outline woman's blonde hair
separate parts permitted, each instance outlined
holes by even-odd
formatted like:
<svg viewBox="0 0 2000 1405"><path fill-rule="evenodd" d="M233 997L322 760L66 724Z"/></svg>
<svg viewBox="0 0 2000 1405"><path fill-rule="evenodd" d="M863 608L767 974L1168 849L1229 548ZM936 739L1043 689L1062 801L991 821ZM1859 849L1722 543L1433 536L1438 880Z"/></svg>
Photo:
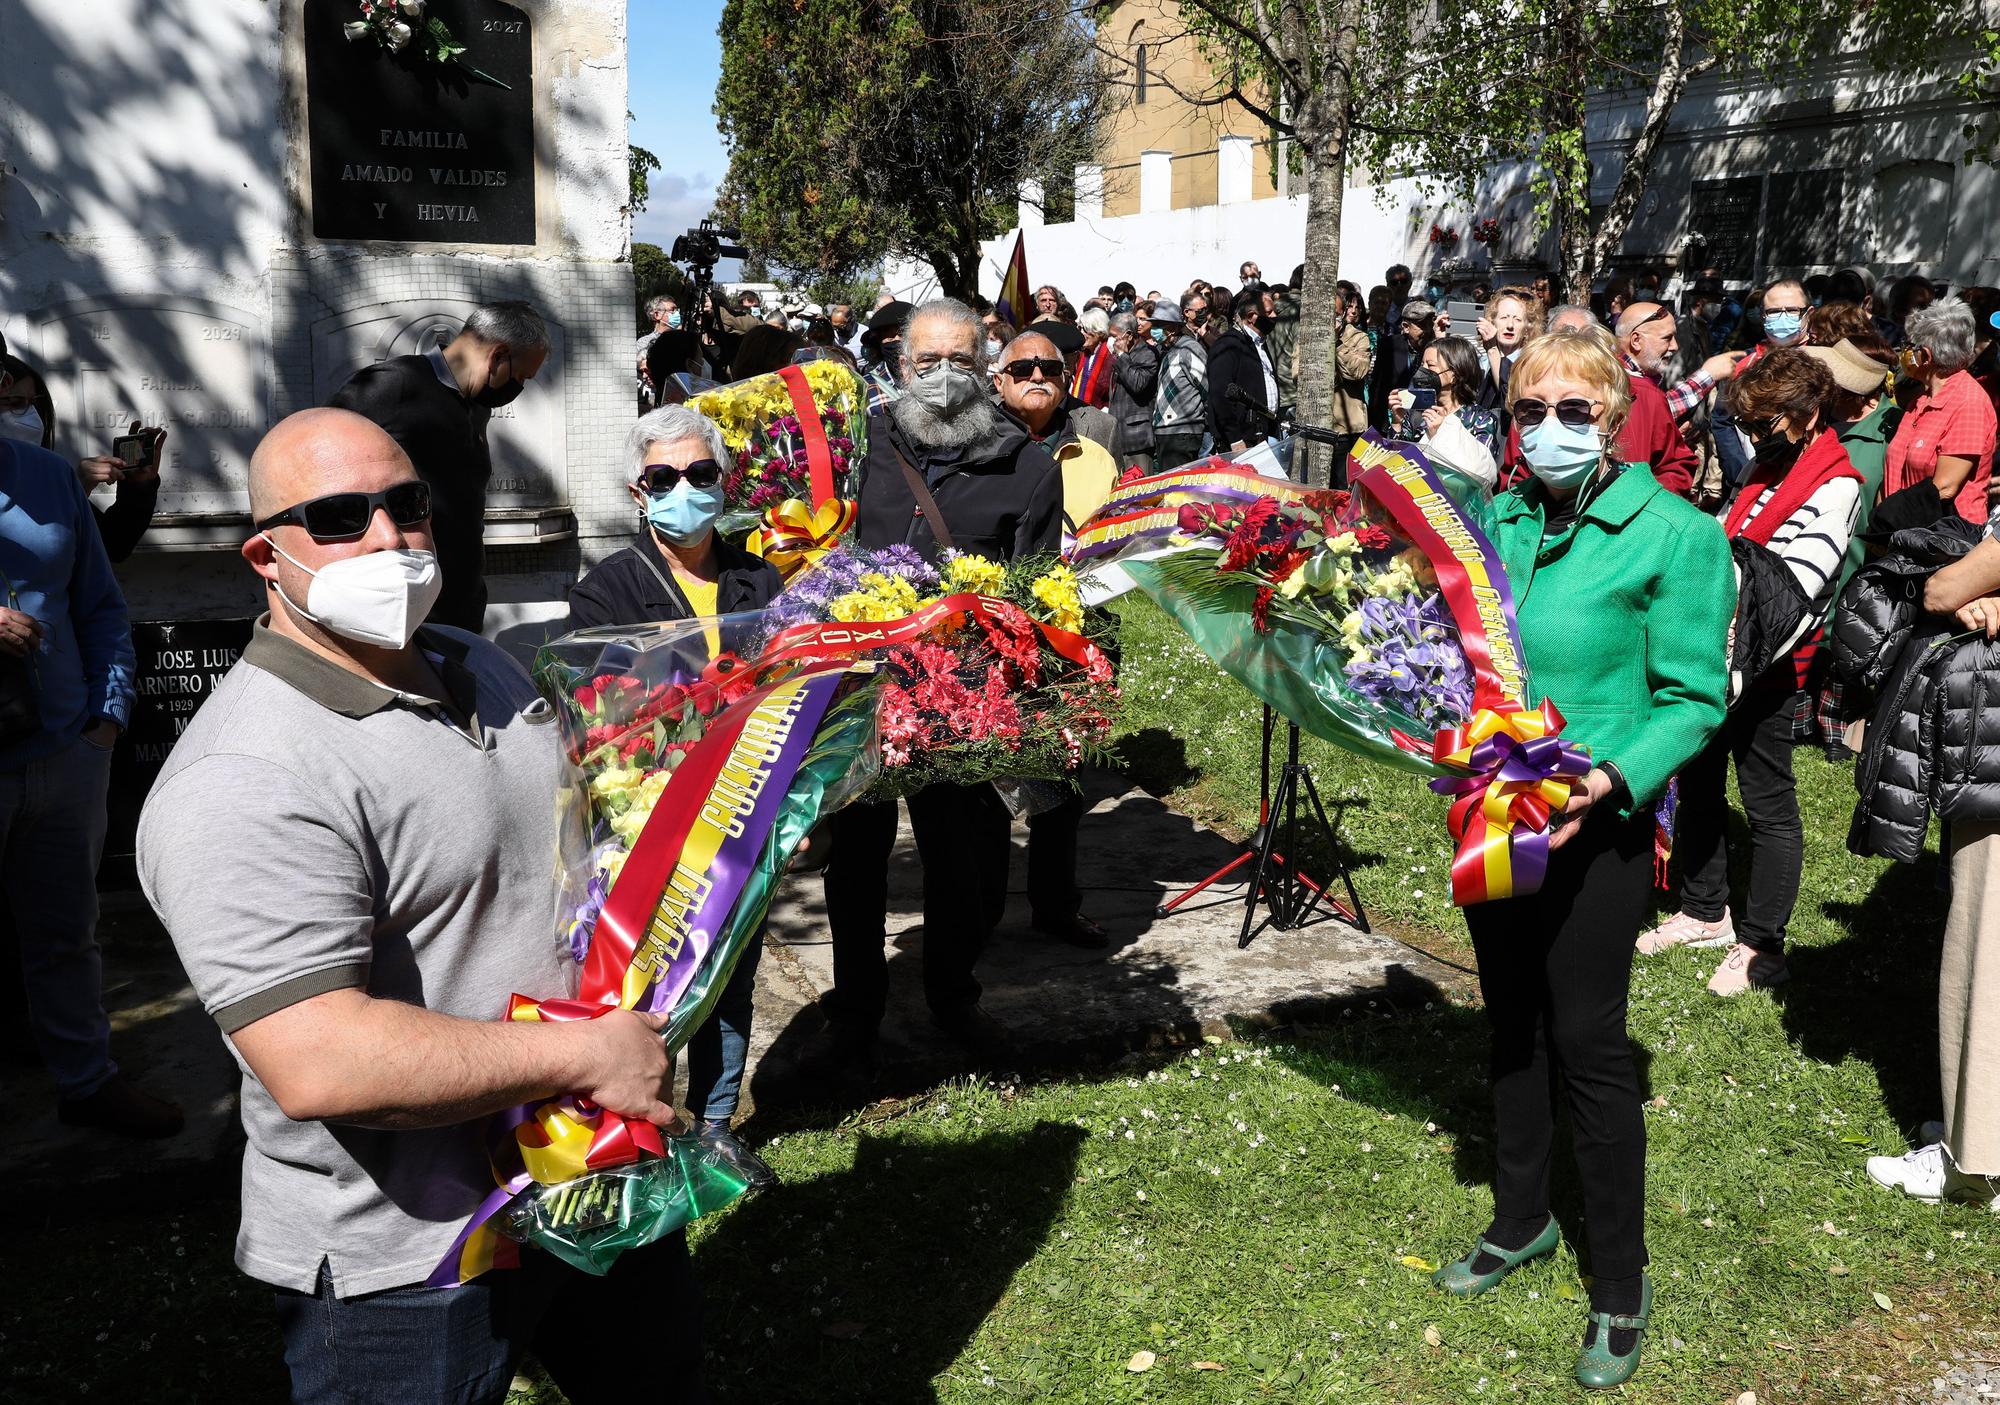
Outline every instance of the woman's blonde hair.
<svg viewBox="0 0 2000 1405"><path fill-rule="evenodd" d="M1498 303L1505 298L1519 301L1525 309L1524 323L1521 339L1524 343L1540 335L1543 330L1546 310L1542 302L1531 289L1516 285L1510 285L1499 289L1491 294L1486 304L1486 315L1490 318Z"/></svg>
<svg viewBox="0 0 2000 1405"><path fill-rule="evenodd" d="M1597 422L1608 441L1619 432L1631 412L1632 392L1629 376L1615 354L1609 335L1600 326L1584 330L1547 333L1530 342L1518 355L1508 379L1509 408L1522 397L1523 387L1550 375L1583 382L1595 388L1604 403L1603 417Z"/></svg>

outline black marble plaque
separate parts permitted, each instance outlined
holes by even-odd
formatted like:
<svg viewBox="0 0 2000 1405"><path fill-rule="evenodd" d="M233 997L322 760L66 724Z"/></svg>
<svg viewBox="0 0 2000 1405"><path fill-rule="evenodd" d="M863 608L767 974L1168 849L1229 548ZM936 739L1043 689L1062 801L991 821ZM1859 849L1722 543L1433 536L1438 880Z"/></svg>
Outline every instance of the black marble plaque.
<svg viewBox="0 0 2000 1405"><path fill-rule="evenodd" d="M1742 177L1694 182L1689 219L1690 229L1706 236L1708 241L1695 252L1696 267L1715 267L1722 278L1732 281L1749 280L1755 272L1757 235L1762 198L1762 176Z"/></svg>
<svg viewBox="0 0 2000 1405"><path fill-rule="evenodd" d="M418 29L435 15L467 49L457 61L437 65L421 52L421 34L399 53L386 50L369 35L349 41L342 26L359 18L358 0L306 0L304 20L313 233L320 238L527 245L535 242L535 129L532 99L532 32L526 11L498 0L430 0L423 16L405 21Z"/></svg>
<svg viewBox="0 0 2000 1405"><path fill-rule="evenodd" d="M136 694L126 728L112 757L105 854L113 861L132 855L139 813L176 740L240 656L252 635L253 620L243 619L135 622L131 628L136 660Z"/></svg>

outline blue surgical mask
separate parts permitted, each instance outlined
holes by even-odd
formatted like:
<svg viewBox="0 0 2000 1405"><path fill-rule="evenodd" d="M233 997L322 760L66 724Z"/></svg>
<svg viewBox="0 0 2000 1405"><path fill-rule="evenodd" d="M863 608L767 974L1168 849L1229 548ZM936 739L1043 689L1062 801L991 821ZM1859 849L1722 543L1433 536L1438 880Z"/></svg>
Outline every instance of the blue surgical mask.
<svg viewBox="0 0 2000 1405"><path fill-rule="evenodd" d="M1563 424L1555 414L1551 413L1540 423L1521 434L1521 450L1533 474L1550 489L1567 490L1582 484L1597 468L1603 453L1603 433L1594 425L1574 427Z"/></svg>
<svg viewBox="0 0 2000 1405"><path fill-rule="evenodd" d="M679 310L673 310L667 316L667 325L670 330L679 330L682 325L682 318Z"/></svg>
<svg viewBox="0 0 2000 1405"><path fill-rule="evenodd" d="M11 439L37 446L41 444L44 431L43 422L37 409L31 406L20 410L0 414L0 438Z"/></svg>
<svg viewBox="0 0 2000 1405"><path fill-rule="evenodd" d="M710 488L698 489L683 479L666 494L648 494L644 515L649 525L669 541L679 545L691 545L700 540L711 528L723 509L725 500L723 487L720 481Z"/></svg>
<svg viewBox="0 0 2000 1405"><path fill-rule="evenodd" d="M1800 314L1788 312L1767 315L1763 321L1763 328L1766 338L1774 343L1787 342L1796 337L1803 328L1803 320Z"/></svg>
<svg viewBox="0 0 2000 1405"><path fill-rule="evenodd" d="M1163 329L1159 327L1152 327L1149 332L1149 337L1153 344L1158 345L1164 344L1165 340L1165 333Z"/></svg>

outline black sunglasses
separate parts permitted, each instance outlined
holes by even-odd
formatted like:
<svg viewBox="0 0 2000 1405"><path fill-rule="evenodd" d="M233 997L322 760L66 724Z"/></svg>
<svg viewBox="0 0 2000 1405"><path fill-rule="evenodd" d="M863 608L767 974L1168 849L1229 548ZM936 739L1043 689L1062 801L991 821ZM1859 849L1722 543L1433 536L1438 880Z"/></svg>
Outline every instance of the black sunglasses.
<svg viewBox="0 0 2000 1405"><path fill-rule="evenodd" d="M299 503L253 524L260 533L284 525L301 525L316 542L325 543L357 539L367 534L377 508L386 508L394 525L407 529L423 524L432 514L432 497L429 485L419 480L408 480L378 492L339 492Z"/></svg>
<svg viewBox="0 0 2000 1405"><path fill-rule="evenodd" d="M1524 429L1542 424L1552 408L1561 424L1571 427L1584 427L1593 423L1595 411L1603 402L1569 396L1552 405L1539 399L1525 398L1513 402L1512 411L1516 423Z"/></svg>
<svg viewBox="0 0 2000 1405"><path fill-rule="evenodd" d="M669 493L684 479L694 488L703 489L712 487L720 480L721 468L713 459L701 459L680 468L670 464L647 465L641 471L639 482L648 494L657 496Z"/></svg>
<svg viewBox="0 0 2000 1405"><path fill-rule="evenodd" d="M1011 362L1002 367L1002 372L1014 380L1026 381L1030 379L1038 369L1046 380L1060 380L1064 372L1064 362L1057 358L1026 358Z"/></svg>

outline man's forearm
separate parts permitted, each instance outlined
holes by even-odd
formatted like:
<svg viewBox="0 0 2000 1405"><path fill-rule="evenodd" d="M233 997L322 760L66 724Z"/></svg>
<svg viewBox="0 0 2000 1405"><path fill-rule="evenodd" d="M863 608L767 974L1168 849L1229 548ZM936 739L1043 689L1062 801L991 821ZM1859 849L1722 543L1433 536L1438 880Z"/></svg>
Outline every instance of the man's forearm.
<svg viewBox="0 0 2000 1405"><path fill-rule="evenodd" d="M376 999L357 989L330 993L279 1011L236 1032L235 1043L254 1070L274 1070L265 1083L288 1117L398 1130L458 1124L540 1097L586 1085L589 1076L579 1065L573 1025L468 1020L394 1000ZM303 1048L318 1051L312 1058L285 1057Z"/></svg>
<svg viewBox="0 0 2000 1405"><path fill-rule="evenodd" d="M1965 556L1933 573L1926 583L1924 603L1928 611L1942 614L1954 612L1973 600L2000 590L2000 541L1989 537L1981 540Z"/></svg>

